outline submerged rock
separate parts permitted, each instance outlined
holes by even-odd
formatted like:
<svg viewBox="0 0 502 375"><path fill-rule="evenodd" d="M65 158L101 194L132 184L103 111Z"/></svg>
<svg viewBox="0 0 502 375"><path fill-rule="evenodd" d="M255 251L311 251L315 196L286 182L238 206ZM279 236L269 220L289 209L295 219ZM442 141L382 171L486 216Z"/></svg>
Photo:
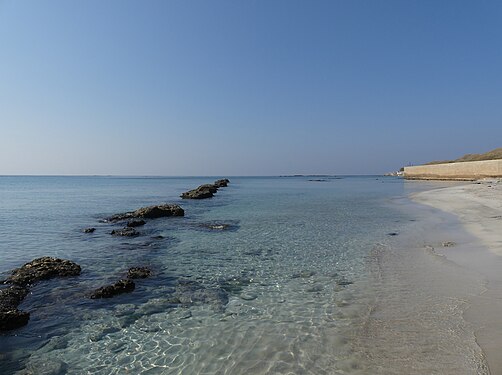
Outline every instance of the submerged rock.
<svg viewBox="0 0 502 375"><path fill-rule="evenodd" d="M16 309L28 293L28 289L17 285L14 285L0 290L0 331L5 331L15 329L23 326L27 324L29 320L30 314Z"/></svg>
<svg viewBox="0 0 502 375"><path fill-rule="evenodd" d="M130 219L139 218L144 218L153 219L162 217L179 216L184 216L184 210L180 206L173 204L164 204L162 205L157 205L145 207L139 209L135 211L118 214L112 216L106 219L106 221L111 222L121 221Z"/></svg>
<svg viewBox="0 0 502 375"><path fill-rule="evenodd" d="M110 234L114 236L120 236L131 237L135 237L140 235L140 232L137 231L133 228L126 227L126 228L115 230L113 230Z"/></svg>
<svg viewBox="0 0 502 375"><path fill-rule="evenodd" d="M23 286L30 285L38 281L59 277L75 276L79 275L81 271L81 267L77 264L71 261L52 257L41 257L43 258L38 258L28 263L17 269L13 270L11 275L5 282Z"/></svg>
<svg viewBox="0 0 502 375"><path fill-rule="evenodd" d="M116 295L131 292L135 289L135 284L131 280L123 279L113 284L96 289L90 296L91 299L110 298Z"/></svg>
<svg viewBox="0 0 502 375"><path fill-rule="evenodd" d="M229 301L228 294L224 289L217 287L207 287L197 281L185 280L179 280L171 299L171 303L181 304L187 306L194 304L208 304L212 306L216 309L222 311Z"/></svg>
<svg viewBox="0 0 502 375"><path fill-rule="evenodd" d="M16 329L21 327L27 325L30 317L30 315L28 312L24 312L17 309L14 309L6 311L0 311L0 331L6 331Z"/></svg>
<svg viewBox="0 0 502 375"><path fill-rule="evenodd" d="M132 220L127 222L127 227L133 228L134 227L142 226L146 224L146 221L142 220Z"/></svg>
<svg viewBox="0 0 502 375"><path fill-rule="evenodd" d="M151 276L152 274L152 270L147 267L133 267L128 270L127 278L130 279L138 279L147 278Z"/></svg>

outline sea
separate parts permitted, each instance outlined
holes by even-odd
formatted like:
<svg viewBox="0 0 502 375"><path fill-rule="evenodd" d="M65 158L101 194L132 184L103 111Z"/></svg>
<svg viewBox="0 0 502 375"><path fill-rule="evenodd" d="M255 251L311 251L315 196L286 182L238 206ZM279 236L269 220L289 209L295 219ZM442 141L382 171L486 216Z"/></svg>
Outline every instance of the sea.
<svg viewBox="0 0 502 375"><path fill-rule="evenodd" d="M0 374L374 374L488 374L485 357L476 341L475 328L464 316L472 297L487 290L481 277L451 261L442 254L442 243L469 241L454 217L411 202L410 193L445 186L449 183L406 181L397 177L353 176L230 177L229 187L220 188L213 198L201 200L182 200L180 193L223 177L1 176L0 181L0 280L8 277L12 270L38 257L49 256L72 260L83 268L80 276L42 281L34 285L18 309L31 313L29 323L22 328L0 333ZM180 204L186 216L153 219L137 229L141 234L134 238L111 236L111 231L124 225L103 220L111 215L163 203ZM107 299L89 299L93 290L125 278L130 267L149 267L153 273L149 278L135 280L136 290ZM83 233L88 227L96 228L93 233Z"/></svg>

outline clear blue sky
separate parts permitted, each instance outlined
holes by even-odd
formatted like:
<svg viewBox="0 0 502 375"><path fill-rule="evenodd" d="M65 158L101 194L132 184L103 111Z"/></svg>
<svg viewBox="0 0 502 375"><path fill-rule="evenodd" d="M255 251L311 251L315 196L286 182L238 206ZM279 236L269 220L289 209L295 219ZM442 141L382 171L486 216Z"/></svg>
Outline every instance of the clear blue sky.
<svg viewBox="0 0 502 375"><path fill-rule="evenodd" d="M232 175L271 175L297 173L359 174L383 173L407 164L458 157L468 152L482 152L502 146L502 1L391 0L297 1L292 0L110 1L38 1L0 0L0 174Z"/></svg>

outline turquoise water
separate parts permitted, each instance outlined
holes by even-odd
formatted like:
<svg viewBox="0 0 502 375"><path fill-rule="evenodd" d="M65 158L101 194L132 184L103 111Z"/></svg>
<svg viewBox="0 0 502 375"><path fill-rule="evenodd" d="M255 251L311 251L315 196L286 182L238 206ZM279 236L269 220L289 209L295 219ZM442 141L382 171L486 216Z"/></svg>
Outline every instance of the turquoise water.
<svg viewBox="0 0 502 375"><path fill-rule="evenodd" d="M41 256L54 256L72 260L82 265L82 275L75 278L40 282L19 308L32 314L27 327L0 335L0 373L5 374L293 374L397 374L408 368L407 373L459 373L457 369L447 372L445 362L466 357L470 365L459 365L468 373L483 373L482 356L468 327L463 323L461 311L467 295L479 293L475 286L465 293L447 289L445 312L454 305L461 310L452 327L428 327L437 332L459 330L443 345L453 345L454 349L434 356L440 367L435 367L427 353L431 344L413 337L423 355L415 360L425 367L390 361L379 361L393 344L381 339L396 331L393 326L371 332L376 320L393 314L400 309L398 302L392 314L379 307L391 305L399 295L409 296L413 286L404 287L411 276L401 269L410 261L422 268L443 267L432 253L399 250L420 248L424 237L405 236L411 226L416 226L425 216L418 210L408 210L405 196L411 191L427 187L417 184L407 184L400 179L369 177L327 178L324 182L310 181L308 177L266 178L236 177L212 199L198 201L180 200L180 193L217 178L35 177L0 177L0 272L3 279L12 269ZM185 209L185 217L155 219L139 229L143 234L135 238L117 238L109 234L117 225L100 222L106 216L158 203L178 203ZM132 266L149 266L155 271L152 278L137 281L135 292L106 300L90 300L87 295L94 289L117 280ZM172 296L180 282L194 282L206 291L222 296L184 305L172 304ZM228 230L209 230L204 224L229 224ZM416 301L422 297L426 312L430 295L417 293ZM82 228L96 227L94 234L83 234ZM377 354L372 347L376 341L383 347ZM406 340L406 329L397 339ZM400 267L389 267L397 261Z"/></svg>

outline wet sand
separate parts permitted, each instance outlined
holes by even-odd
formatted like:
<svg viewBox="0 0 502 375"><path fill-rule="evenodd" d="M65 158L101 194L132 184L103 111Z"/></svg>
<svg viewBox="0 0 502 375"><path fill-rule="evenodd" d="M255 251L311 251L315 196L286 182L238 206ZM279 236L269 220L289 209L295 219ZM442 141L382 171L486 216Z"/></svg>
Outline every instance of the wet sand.
<svg viewBox="0 0 502 375"><path fill-rule="evenodd" d="M473 296L469 301L469 307L465 313L465 319L471 323L475 329L476 340L484 352L490 371L492 375L502 374L502 357L499 353L502 346L502 218L502 180L485 180L463 185L437 189L413 194L412 199L419 203L427 205L457 216L468 232L474 237L472 241L448 244L440 250L447 258L463 267L467 270L476 272L483 278L486 290L479 295Z"/></svg>

